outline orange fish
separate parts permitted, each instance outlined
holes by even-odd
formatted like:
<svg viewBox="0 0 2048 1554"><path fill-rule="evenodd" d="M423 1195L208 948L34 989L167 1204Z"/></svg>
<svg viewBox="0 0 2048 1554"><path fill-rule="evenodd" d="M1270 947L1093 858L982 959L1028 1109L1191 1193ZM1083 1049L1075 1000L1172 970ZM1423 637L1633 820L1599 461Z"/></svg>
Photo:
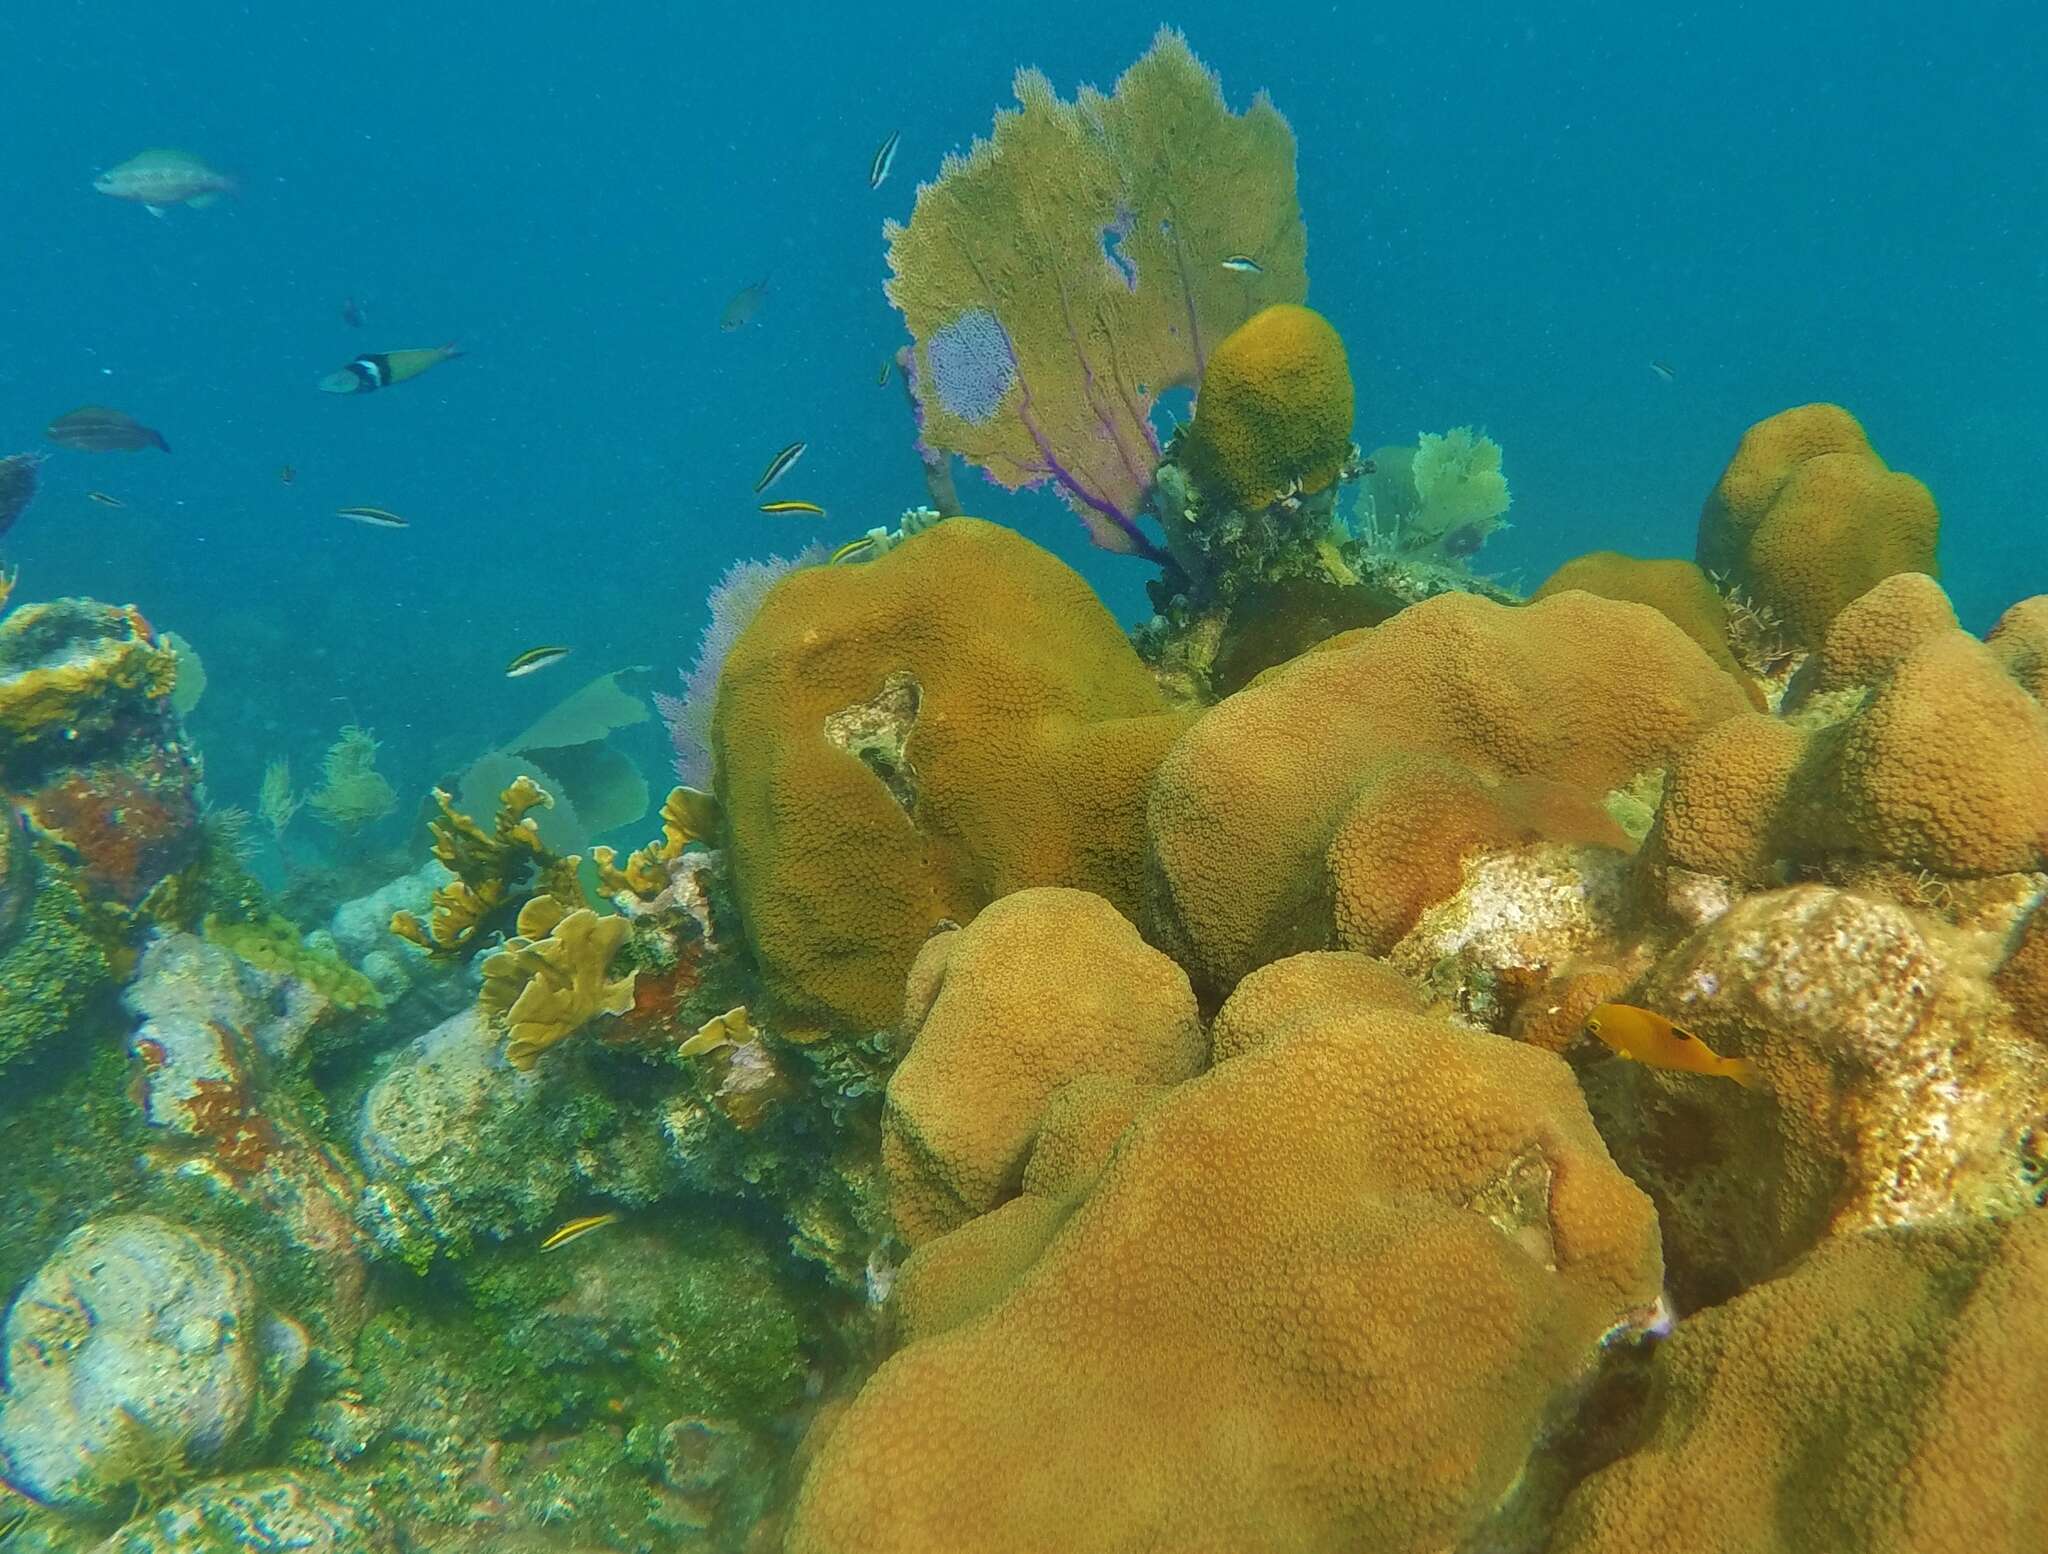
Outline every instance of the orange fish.
<svg viewBox="0 0 2048 1554"><path fill-rule="evenodd" d="M1721 1058L1698 1038L1656 1012L1623 1003L1602 1003L1589 1012L1584 1029L1625 1059L1641 1062L1651 1067L1731 1079L1746 1088L1758 1088L1760 1081L1752 1064L1744 1058Z"/></svg>

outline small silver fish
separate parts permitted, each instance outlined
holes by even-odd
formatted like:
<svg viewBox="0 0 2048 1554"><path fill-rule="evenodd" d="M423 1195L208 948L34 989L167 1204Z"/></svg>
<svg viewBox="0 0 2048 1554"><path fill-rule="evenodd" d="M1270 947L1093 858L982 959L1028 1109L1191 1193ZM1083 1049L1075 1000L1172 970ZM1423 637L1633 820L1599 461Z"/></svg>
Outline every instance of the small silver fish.
<svg viewBox="0 0 2048 1554"><path fill-rule="evenodd" d="M900 140L900 132L892 132L876 151L871 164L870 177L870 190L878 189L887 178L893 166Z"/></svg>
<svg viewBox="0 0 2048 1554"><path fill-rule="evenodd" d="M409 528L409 521L402 517L385 509L369 506L348 506L337 509L337 516L369 526L393 529Z"/></svg>
<svg viewBox="0 0 2048 1554"><path fill-rule="evenodd" d="M1263 268L1255 259L1245 255L1234 255L1221 260L1221 267L1232 272L1247 274L1263 274Z"/></svg>
<svg viewBox="0 0 2048 1554"><path fill-rule="evenodd" d="M1650 369L1657 377L1661 381L1668 383L1675 381L1675 369L1665 362L1653 360L1649 363Z"/></svg>

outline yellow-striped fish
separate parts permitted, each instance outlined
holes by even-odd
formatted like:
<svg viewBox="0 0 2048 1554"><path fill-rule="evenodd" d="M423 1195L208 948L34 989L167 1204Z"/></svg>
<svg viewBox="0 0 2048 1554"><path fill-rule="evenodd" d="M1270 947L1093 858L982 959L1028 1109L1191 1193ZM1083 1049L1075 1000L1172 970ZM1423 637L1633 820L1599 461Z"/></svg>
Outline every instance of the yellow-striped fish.
<svg viewBox="0 0 2048 1554"><path fill-rule="evenodd" d="M558 662L570 655L572 649L566 646L548 645L533 648L519 654L507 666L504 672L507 677L523 677Z"/></svg>
<svg viewBox="0 0 2048 1554"><path fill-rule="evenodd" d="M337 515L346 519L373 527L400 529L409 527L409 520L387 510L370 506L348 506L337 509Z"/></svg>
<svg viewBox="0 0 2048 1554"><path fill-rule="evenodd" d="M95 490L88 492L88 499L96 504L115 509L121 509L127 506L124 501L105 492Z"/></svg>
<svg viewBox="0 0 2048 1554"><path fill-rule="evenodd" d="M822 518L826 516L826 509L812 502L796 500L784 500L764 503L760 505L760 512L769 515L792 515L809 516Z"/></svg>
<svg viewBox="0 0 2048 1554"><path fill-rule="evenodd" d="M755 483L754 490L756 494L762 493L788 472L807 450L807 443L797 440L779 451L769 463Z"/></svg>
<svg viewBox="0 0 2048 1554"><path fill-rule="evenodd" d="M736 1045L752 1039L754 1034L745 1005L740 1005L708 1021L691 1037L679 1045L678 1056L695 1057L725 1046Z"/></svg>
<svg viewBox="0 0 2048 1554"><path fill-rule="evenodd" d="M608 1212L574 1219L565 1223L545 1238L540 1245L540 1250L544 1252L558 1249L590 1233L618 1222L622 1216L617 1212Z"/></svg>
<svg viewBox="0 0 2048 1554"><path fill-rule="evenodd" d="M828 564L840 564L851 560L861 552L872 547L875 542L872 536L864 536L846 543L834 550L828 558Z"/></svg>
<svg viewBox="0 0 2048 1554"><path fill-rule="evenodd" d="M1584 1028L1620 1056L1656 1068L1731 1079L1746 1088L1757 1088L1760 1082L1752 1064L1744 1058L1721 1058L1696 1036L1653 1011L1623 1003L1601 1003L1589 1012Z"/></svg>

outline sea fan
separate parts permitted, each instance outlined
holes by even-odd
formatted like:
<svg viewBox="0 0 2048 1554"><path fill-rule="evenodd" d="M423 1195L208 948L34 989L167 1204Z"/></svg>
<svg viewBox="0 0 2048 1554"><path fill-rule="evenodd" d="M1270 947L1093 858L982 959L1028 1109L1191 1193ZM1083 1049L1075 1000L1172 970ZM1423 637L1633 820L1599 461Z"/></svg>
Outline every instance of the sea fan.
<svg viewBox="0 0 2048 1554"><path fill-rule="evenodd" d="M706 597L710 618L699 639L697 656L691 668L682 673L683 693L679 698L656 692L653 699L669 733L674 751L673 769L679 781L691 787L709 788L712 761L710 747L711 721L719 675L733 642L756 614L771 587L789 572L824 561L826 552L814 544L795 557L740 561L732 564Z"/></svg>

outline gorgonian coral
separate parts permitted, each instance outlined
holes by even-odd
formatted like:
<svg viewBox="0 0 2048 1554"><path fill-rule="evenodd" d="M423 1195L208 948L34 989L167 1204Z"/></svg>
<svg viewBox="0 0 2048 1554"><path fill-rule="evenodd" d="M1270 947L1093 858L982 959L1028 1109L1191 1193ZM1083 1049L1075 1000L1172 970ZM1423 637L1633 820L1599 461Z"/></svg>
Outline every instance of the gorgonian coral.
<svg viewBox="0 0 2048 1554"><path fill-rule="evenodd" d="M679 781L691 787L709 788L711 779L710 726L719 675L734 640L753 619L771 587L789 572L824 559L820 547L810 546L796 556L737 561L728 568L706 598L710 618L700 635L697 655L691 667L682 673L683 695L678 697L656 692L653 699L673 745L673 769Z"/></svg>
<svg viewBox="0 0 2048 1554"><path fill-rule="evenodd" d="M1161 453L1149 415L1161 392L1197 383L1210 352L1235 327L1268 303L1298 301L1306 291L1305 236L1295 192L1294 141L1285 120L1263 96L1237 115L1179 34L1165 29L1108 96L1089 88L1063 103L1042 74L1027 69L1015 78L1020 110L998 114L992 137L944 163L937 180L922 187L909 225L889 225L890 294L916 341L908 369L927 461L957 452L1007 489L1052 485L1067 500L1099 546L1123 553L1157 554L1137 523Z"/></svg>

